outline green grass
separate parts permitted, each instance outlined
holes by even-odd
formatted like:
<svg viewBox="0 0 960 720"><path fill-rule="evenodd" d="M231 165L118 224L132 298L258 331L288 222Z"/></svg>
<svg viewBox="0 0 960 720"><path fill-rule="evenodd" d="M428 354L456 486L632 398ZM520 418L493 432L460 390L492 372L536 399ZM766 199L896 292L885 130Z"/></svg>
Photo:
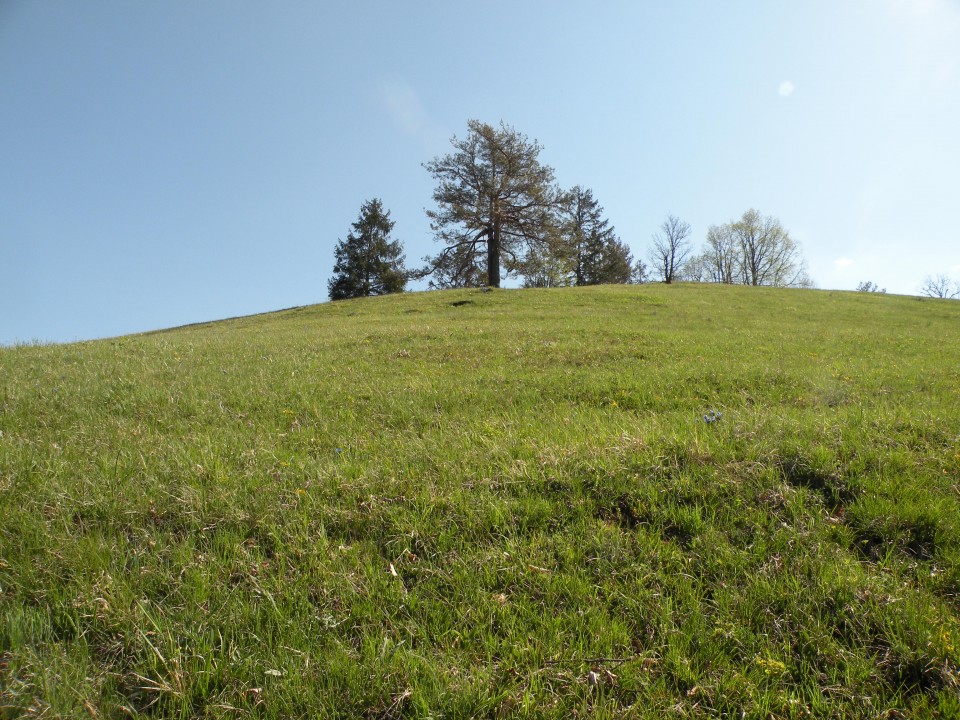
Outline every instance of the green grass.
<svg viewBox="0 0 960 720"><path fill-rule="evenodd" d="M553 290L449 291L350 301L106 341L0 349L0 717L304 718L711 717L746 718L960 718L960 303L880 295L688 285Z"/></svg>

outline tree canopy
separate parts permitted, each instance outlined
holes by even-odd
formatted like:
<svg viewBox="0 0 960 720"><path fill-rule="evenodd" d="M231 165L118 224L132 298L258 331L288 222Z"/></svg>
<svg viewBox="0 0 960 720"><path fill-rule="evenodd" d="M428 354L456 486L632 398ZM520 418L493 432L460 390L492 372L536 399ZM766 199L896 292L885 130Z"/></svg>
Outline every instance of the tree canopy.
<svg viewBox="0 0 960 720"><path fill-rule="evenodd" d="M345 240L338 241L335 250L334 276L328 282L329 298L333 300L401 292L405 289L408 274L404 266L404 256L401 243L390 238L394 223L378 198L362 204L358 220L352 224L352 229Z"/></svg>
<svg viewBox="0 0 960 720"><path fill-rule="evenodd" d="M438 255L428 259L424 274L432 274L440 287L461 286L478 282L480 269L485 270L487 286L500 287L502 277L521 273L531 254L548 253L556 238L556 215L567 199L555 184L553 169L539 162L541 146L502 122L498 128L470 119L466 138L451 138L453 152L424 164L437 183L433 196L437 208L426 211L436 238L446 246Z"/></svg>
<svg viewBox="0 0 960 720"><path fill-rule="evenodd" d="M587 285L611 283L626 283L630 281L633 258L628 246L620 241L610 223L603 215L603 209L593 195L591 190L576 186L569 193L563 215L564 220L561 226L565 246L572 266L573 285Z"/></svg>
<svg viewBox="0 0 960 720"><path fill-rule="evenodd" d="M668 284L679 278L691 249L688 237L691 231L690 225L673 215L668 215L667 219L663 222L659 231L653 235L653 245L650 252L650 258L652 267L659 275L662 281Z"/></svg>
<svg viewBox="0 0 960 720"><path fill-rule="evenodd" d="M740 219L723 225L710 227L707 234L707 242L702 254L692 264L697 273L714 282L789 287L808 287L812 286L800 248L775 217L762 215L754 208L744 213Z"/></svg>

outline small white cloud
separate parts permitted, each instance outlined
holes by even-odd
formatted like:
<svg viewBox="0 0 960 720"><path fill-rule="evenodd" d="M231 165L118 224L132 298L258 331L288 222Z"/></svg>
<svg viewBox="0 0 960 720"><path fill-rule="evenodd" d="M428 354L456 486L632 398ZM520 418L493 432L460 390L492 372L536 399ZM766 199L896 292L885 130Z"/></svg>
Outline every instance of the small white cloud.
<svg viewBox="0 0 960 720"><path fill-rule="evenodd" d="M426 114L416 93L410 85L401 80L396 80L381 87L381 96L388 112L399 127L405 132L414 134L420 131L426 123Z"/></svg>
<svg viewBox="0 0 960 720"><path fill-rule="evenodd" d="M843 268L848 267L852 265L854 261L849 258L843 257L838 259L834 260L834 265L839 268Z"/></svg>
<svg viewBox="0 0 960 720"><path fill-rule="evenodd" d="M790 80L786 80L781 82L779 86L779 95L782 97L787 97L791 96L794 92L795 88L794 84Z"/></svg>
<svg viewBox="0 0 960 720"><path fill-rule="evenodd" d="M449 135L439 128L426 111L416 91L404 79L396 78L391 81L382 83L379 89L379 101L396 126L403 132L420 140L424 146L432 151L446 146Z"/></svg>

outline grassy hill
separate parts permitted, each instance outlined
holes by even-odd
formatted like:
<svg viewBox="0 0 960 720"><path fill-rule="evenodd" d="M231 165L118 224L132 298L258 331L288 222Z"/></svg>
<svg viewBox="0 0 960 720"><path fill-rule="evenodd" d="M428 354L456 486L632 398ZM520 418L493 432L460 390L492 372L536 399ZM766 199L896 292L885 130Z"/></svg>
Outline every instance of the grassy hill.
<svg viewBox="0 0 960 720"><path fill-rule="evenodd" d="M849 293L689 285L554 290L451 291L349 301L105 341L0 349L0 717L370 717L960 718L960 302Z"/></svg>

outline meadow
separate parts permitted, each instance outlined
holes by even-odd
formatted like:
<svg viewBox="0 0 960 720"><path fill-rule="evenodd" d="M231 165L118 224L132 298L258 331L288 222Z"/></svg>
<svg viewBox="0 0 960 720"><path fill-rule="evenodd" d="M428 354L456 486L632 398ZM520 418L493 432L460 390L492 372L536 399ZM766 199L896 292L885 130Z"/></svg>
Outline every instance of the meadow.
<svg viewBox="0 0 960 720"><path fill-rule="evenodd" d="M529 290L456 290L344 301L110 340L0 348L0 717L134 718L951 718L960 713L960 302L860 293L680 284Z"/></svg>

